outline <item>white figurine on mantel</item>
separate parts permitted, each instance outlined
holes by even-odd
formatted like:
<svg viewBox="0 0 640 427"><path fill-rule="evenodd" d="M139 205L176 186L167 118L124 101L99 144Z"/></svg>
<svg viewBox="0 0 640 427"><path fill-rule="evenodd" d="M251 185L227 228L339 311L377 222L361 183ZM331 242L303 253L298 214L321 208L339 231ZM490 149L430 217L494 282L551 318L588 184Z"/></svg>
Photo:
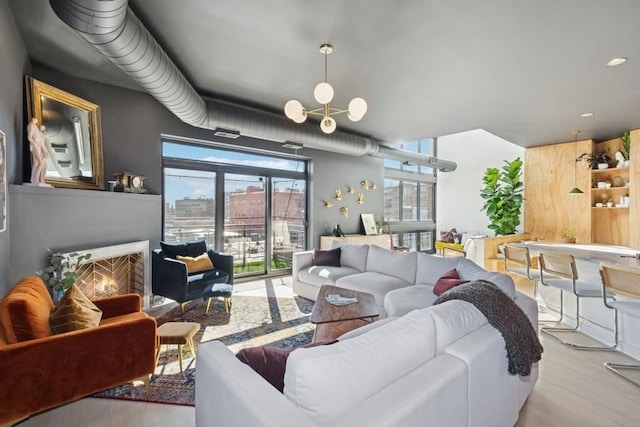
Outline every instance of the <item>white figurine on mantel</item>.
<svg viewBox="0 0 640 427"><path fill-rule="evenodd" d="M30 183L26 183L26 185L30 185L46 187L51 187L50 184L45 183L46 166L49 155L45 145L44 126L42 125L38 128L38 118L32 117L27 127L27 137L30 143L29 147L31 154L31 174Z"/></svg>
<svg viewBox="0 0 640 427"><path fill-rule="evenodd" d="M617 163L616 167L621 167L625 166L625 160L624 156L621 151L616 151L615 156L616 161L617 159Z"/></svg>

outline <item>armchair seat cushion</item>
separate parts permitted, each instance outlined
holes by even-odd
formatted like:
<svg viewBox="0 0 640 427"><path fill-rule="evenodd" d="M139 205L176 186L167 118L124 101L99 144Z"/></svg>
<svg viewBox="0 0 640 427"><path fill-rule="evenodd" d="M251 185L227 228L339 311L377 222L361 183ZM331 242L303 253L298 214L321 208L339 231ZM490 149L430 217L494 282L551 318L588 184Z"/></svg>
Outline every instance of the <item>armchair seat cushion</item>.
<svg viewBox="0 0 640 427"><path fill-rule="evenodd" d="M229 274L223 270L217 269L213 269L188 275L187 280L190 286L193 284L199 284L224 283L228 283L229 279Z"/></svg>

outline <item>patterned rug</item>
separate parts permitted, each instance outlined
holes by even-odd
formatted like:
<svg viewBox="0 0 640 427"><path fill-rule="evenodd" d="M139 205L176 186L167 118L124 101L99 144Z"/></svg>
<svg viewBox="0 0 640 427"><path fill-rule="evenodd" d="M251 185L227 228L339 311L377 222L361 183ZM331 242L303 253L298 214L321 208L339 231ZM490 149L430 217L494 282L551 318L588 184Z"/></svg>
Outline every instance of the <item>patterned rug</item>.
<svg viewBox="0 0 640 427"><path fill-rule="evenodd" d="M314 302L300 297L288 298L275 298L244 296L233 296L233 304L229 315L224 312L222 300L212 301L209 315L204 316L205 302L200 300L189 303L182 317L179 306L158 318L158 325L170 321L184 321L201 323L201 329L194 338L195 344L212 340L219 340L226 344L234 353L243 348L266 345L282 348L294 348L312 341L313 327L308 321ZM91 397L110 398L195 406L195 359L183 345L183 366L184 372L180 373L177 351L177 346L171 346L168 358L163 345L160 360L152 377L149 396L145 396L142 382L127 383L95 394Z"/></svg>

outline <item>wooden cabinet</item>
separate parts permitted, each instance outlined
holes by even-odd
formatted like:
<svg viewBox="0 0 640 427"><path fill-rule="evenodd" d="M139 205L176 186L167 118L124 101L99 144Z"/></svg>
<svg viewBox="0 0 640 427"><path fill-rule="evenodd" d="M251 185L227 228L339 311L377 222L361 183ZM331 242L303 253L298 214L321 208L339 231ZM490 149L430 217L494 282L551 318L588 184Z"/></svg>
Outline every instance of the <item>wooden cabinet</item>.
<svg viewBox="0 0 640 427"><path fill-rule="evenodd" d="M612 159L621 146L620 138L597 143L587 140L529 148L525 149L525 160L524 179L525 183L524 224L524 231L534 238L560 242L562 230L568 226L574 231L577 243L596 243L625 246L640 247L640 195L637 191L640 186L640 129L631 131L631 142L630 165L618 168L598 169L589 169L587 163L574 161L581 153L590 153L595 149L608 152ZM576 186L583 190L584 194L569 194L569 190ZM612 184L609 188L598 188L597 182L608 181ZM620 198L628 196L628 204L622 203ZM607 207L606 203L610 199L613 207ZM600 208L596 203L605 203Z"/></svg>
<svg viewBox="0 0 640 427"><path fill-rule="evenodd" d="M627 246L631 244L629 234L631 225L630 220L630 203L633 189L630 183L631 175L636 167L628 166L591 170L591 186L589 190L591 214L591 242L596 243ZM612 140L595 144L595 150L607 151L612 158L621 146L621 140L617 138Z"/></svg>
<svg viewBox="0 0 640 427"><path fill-rule="evenodd" d="M331 243L334 239L344 245L371 244L390 249L390 245L389 236L386 234L369 235L349 234L343 237L327 236L321 236L321 250L327 250Z"/></svg>

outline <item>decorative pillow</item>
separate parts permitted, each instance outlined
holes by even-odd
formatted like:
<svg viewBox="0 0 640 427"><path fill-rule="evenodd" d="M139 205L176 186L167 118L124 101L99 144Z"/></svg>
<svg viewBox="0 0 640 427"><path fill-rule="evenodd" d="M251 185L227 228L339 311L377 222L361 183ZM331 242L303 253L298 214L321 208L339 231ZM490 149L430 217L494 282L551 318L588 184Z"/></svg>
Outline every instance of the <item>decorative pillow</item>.
<svg viewBox="0 0 640 427"><path fill-rule="evenodd" d="M258 347L241 349L236 355L239 360L249 366L268 382L282 393L284 389L284 378L286 367L286 362L289 355L294 349L283 349L265 346L267 347ZM308 344L298 348L309 348L322 345L329 345L338 341L336 340L329 340Z"/></svg>
<svg viewBox="0 0 640 427"><path fill-rule="evenodd" d="M434 286L433 291L435 295L439 296L456 286L469 282L469 280L464 280L460 278L456 269L452 269L439 278Z"/></svg>
<svg viewBox="0 0 640 427"><path fill-rule="evenodd" d="M323 251L321 250L314 250L314 253L312 261L312 265L317 266L331 266L340 267L341 265L340 261L341 253L341 248L337 248Z"/></svg>
<svg viewBox="0 0 640 427"><path fill-rule="evenodd" d="M214 265L206 252L196 257L193 257L177 255L176 259L185 263L186 264L188 273L192 273L197 272L214 269Z"/></svg>
<svg viewBox="0 0 640 427"><path fill-rule="evenodd" d="M163 254L167 257L175 259L179 255L183 256L196 257L203 253L207 251L207 243L203 240L197 240L197 241L174 243L160 242Z"/></svg>
<svg viewBox="0 0 640 427"><path fill-rule="evenodd" d="M75 285L68 289L54 309L50 316L50 320L51 329L54 334L58 334L98 326L102 316L102 311L98 309L78 287Z"/></svg>
<svg viewBox="0 0 640 427"><path fill-rule="evenodd" d="M440 232L441 236L440 240L445 243L454 243L455 240L454 233L457 233L456 229L452 229L451 231L442 231Z"/></svg>

